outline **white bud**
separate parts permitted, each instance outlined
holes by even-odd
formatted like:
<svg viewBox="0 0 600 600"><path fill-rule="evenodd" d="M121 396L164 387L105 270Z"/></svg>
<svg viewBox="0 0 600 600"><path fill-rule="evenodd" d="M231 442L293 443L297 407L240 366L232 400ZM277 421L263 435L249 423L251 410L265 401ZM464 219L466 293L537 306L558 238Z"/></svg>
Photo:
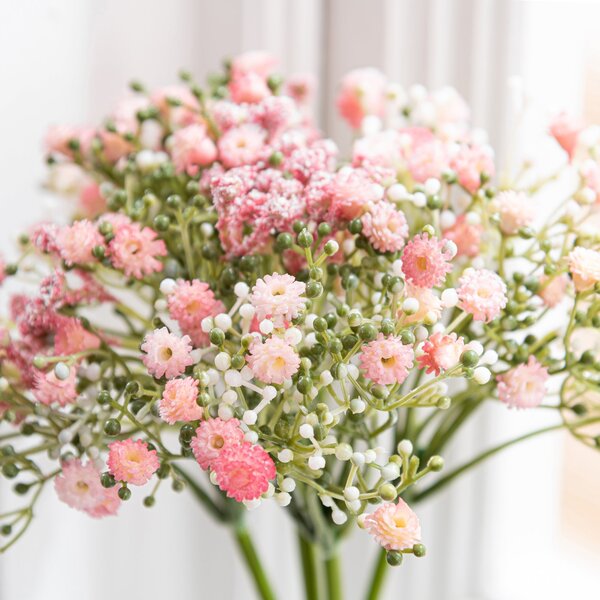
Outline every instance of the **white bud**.
<svg viewBox="0 0 600 600"><path fill-rule="evenodd" d="M218 415L222 420L226 421L232 418L233 416L233 412L230 406L222 402L219 406L218 411Z"/></svg>
<svg viewBox="0 0 600 600"><path fill-rule="evenodd" d="M486 367L481 366L474 369L473 378L479 385L483 385L489 382L491 378L491 374L490 370Z"/></svg>
<svg viewBox="0 0 600 600"><path fill-rule="evenodd" d="M7 390L9 386L9 383L7 379L3 377L0 377L0 392L3 392Z"/></svg>
<svg viewBox="0 0 600 600"><path fill-rule="evenodd" d="M425 340L428 336L428 332L426 328L424 326L420 325L414 329L414 333L417 340L421 341Z"/></svg>
<svg viewBox="0 0 600 600"><path fill-rule="evenodd" d="M283 479L281 483L280 488L282 491L290 493L294 491L296 487L296 481L292 478L288 477Z"/></svg>
<svg viewBox="0 0 600 600"><path fill-rule="evenodd" d="M341 525L345 523L346 522L348 517L347 516L344 512L338 509L336 509L332 511L332 518L333 522L337 525Z"/></svg>
<svg viewBox="0 0 600 600"><path fill-rule="evenodd" d="M205 317L201 322L201 328L204 333L209 333L214 326L213 318L211 317Z"/></svg>
<svg viewBox="0 0 600 600"><path fill-rule="evenodd" d="M398 478L400 473L399 466L395 463L389 463L383 467L381 471L381 477L387 481L391 481Z"/></svg>
<svg viewBox="0 0 600 600"><path fill-rule="evenodd" d="M70 376L71 370L64 362L58 362L54 368L54 374L56 378L62 381L66 380Z"/></svg>
<svg viewBox="0 0 600 600"><path fill-rule="evenodd" d="M259 330L265 335L269 335L273 331L274 327L274 325L272 321L268 319L265 319L260 322L259 326Z"/></svg>
<svg viewBox="0 0 600 600"><path fill-rule="evenodd" d="M302 332L298 328L294 327L289 327L291 328L287 329L284 335L284 338L287 343L293 346L298 345L302 340Z"/></svg>
<svg viewBox="0 0 600 600"><path fill-rule="evenodd" d="M86 372L86 376L90 381L95 382L99 380L101 375L101 370L100 365L96 363L92 363L87 367Z"/></svg>
<svg viewBox="0 0 600 600"><path fill-rule="evenodd" d="M319 470L325 467L326 462L323 456L319 455L314 455L308 458L308 465L311 470Z"/></svg>
<svg viewBox="0 0 600 600"><path fill-rule="evenodd" d="M300 426L299 431L301 437L307 439L314 437L314 431L313 426L308 423L305 423Z"/></svg>
<svg viewBox="0 0 600 600"><path fill-rule="evenodd" d="M354 452L352 455L351 459L353 463L354 464L359 467L362 467L365 463L366 462L364 453L359 452Z"/></svg>
<svg viewBox="0 0 600 600"><path fill-rule="evenodd" d="M319 497L324 507L331 507L335 505L333 500L330 496L324 495L320 495Z"/></svg>
<svg viewBox="0 0 600 600"><path fill-rule="evenodd" d="M323 386L327 386L330 385L333 381L333 377L330 372L329 370L324 370L320 375L320 382Z"/></svg>
<svg viewBox="0 0 600 600"><path fill-rule="evenodd" d="M237 392L235 390L229 389L222 393L221 400L227 404L231 404L235 403L238 398Z"/></svg>
<svg viewBox="0 0 600 600"><path fill-rule="evenodd" d="M166 278L161 281L160 286L160 290L162 294L167 295L172 294L177 286L175 279L170 278Z"/></svg>
<svg viewBox="0 0 600 600"><path fill-rule="evenodd" d="M214 322L216 326L224 331L226 331L230 329L232 325L232 320L229 315L225 313L221 313L214 317Z"/></svg>
<svg viewBox="0 0 600 600"><path fill-rule="evenodd" d="M292 461L294 457L294 456L293 452L289 449L285 449L281 450L278 454L278 460L283 463L288 463Z"/></svg>
<svg viewBox="0 0 600 600"><path fill-rule="evenodd" d="M205 238L211 238L214 233L214 228L211 223L204 222L206 223L202 223L201 228L200 226L201 232Z"/></svg>
<svg viewBox="0 0 600 600"><path fill-rule="evenodd" d="M288 506L291 502L292 497L289 493L285 492L281 492L275 495L275 499L277 503L279 506L284 507Z"/></svg>
<svg viewBox="0 0 600 600"><path fill-rule="evenodd" d="M478 356L482 355L484 351L483 345L479 342L479 341L476 340L469 342L468 347L470 348L467 348L476 352Z"/></svg>
<svg viewBox="0 0 600 600"><path fill-rule="evenodd" d="M351 459L353 455L353 449L349 444L345 443L340 443L335 449L335 455L338 460L343 461L347 461Z"/></svg>
<svg viewBox="0 0 600 600"><path fill-rule="evenodd" d="M240 306L239 311L240 316L245 320L249 320L253 319L255 312L255 308L250 304L244 304Z"/></svg>
<svg viewBox="0 0 600 600"><path fill-rule="evenodd" d="M361 509L362 505L361 501L357 499L348 503L348 505L352 512L356 513Z"/></svg>
<svg viewBox="0 0 600 600"><path fill-rule="evenodd" d="M446 240L444 243L443 250L447 253L448 253L451 258L453 258L457 255L458 251L458 249L456 243L451 240Z"/></svg>
<svg viewBox="0 0 600 600"><path fill-rule="evenodd" d="M233 370L229 370L225 372L224 377L226 384L232 387L239 387L243 384L243 379L239 371Z"/></svg>
<svg viewBox="0 0 600 600"><path fill-rule="evenodd" d="M209 378L209 384L213 386L217 384L220 380L220 376L218 371L216 369L210 368L206 370L206 372Z"/></svg>
<svg viewBox="0 0 600 600"><path fill-rule="evenodd" d="M458 294L454 288L447 288L442 292L441 296L441 300L442 304L445 308L449 308L453 307L457 305L459 300Z"/></svg>
<svg viewBox="0 0 600 600"><path fill-rule="evenodd" d="M492 365L496 364L498 360L498 355L496 351L492 350L487 350L483 355L481 359L482 364Z"/></svg>
<svg viewBox="0 0 600 600"><path fill-rule="evenodd" d="M155 310L160 313L160 312L164 312L168 309L168 305L167 301L163 298L160 298L155 301L154 306Z"/></svg>
<svg viewBox="0 0 600 600"><path fill-rule="evenodd" d="M356 521L358 526L362 529L364 529L365 525L365 520L368 515L369 514L364 513L362 514L357 516Z"/></svg>
<svg viewBox="0 0 600 600"><path fill-rule="evenodd" d="M274 399L277 395L277 391L275 387L270 385L267 385L262 391L262 395L264 400L268 402L269 402Z"/></svg>
<svg viewBox="0 0 600 600"><path fill-rule="evenodd" d="M415 298L408 297L404 300L402 304L402 310L405 314L410 315L415 314L419 309L419 301Z"/></svg>
<svg viewBox="0 0 600 600"><path fill-rule="evenodd" d="M256 444L258 441L258 437L259 437L257 432L252 430L248 430L244 435L244 440L252 444Z"/></svg>
<svg viewBox="0 0 600 600"><path fill-rule="evenodd" d="M230 368L231 362L231 358L229 354L225 352L220 352L215 356L214 363L217 369L221 371L225 371Z"/></svg>
<svg viewBox="0 0 600 600"><path fill-rule="evenodd" d="M372 449L367 449L364 453L366 463L369 464L375 462L377 458L377 453Z"/></svg>
<svg viewBox="0 0 600 600"><path fill-rule="evenodd" d="M239 298L245 298L248 296L250 289L248 285L244 282L239 282L235 284L234 289L234 294Z"/></svg>
<svg viewBox="0 0 600 600"><path fill-rule="evenodd" d="M257 421L258 416L257 413L253 410L246 410L243 415L242 419L245 424L250 425L254 425Z"/></svg>
<svg viewBox="0 0 600 600"><path fill-rule="evenodd" d="M355 399L351 400L350 405L350 409L353 414L359 414L364 412L366 408L366 403L361 399L356 398L358 399Z"/></svg>
<svg viewBox="0 0 600 600"><path fill-rule="evenodd" d="M398 453L402 456L408 456L412 455L413 451L413 445L410 440L404 439L399 442L397 446Z"/></svg>
<svg viewBox="0 0 600 600"><path fill-rule="evenodd" d="M445 210L440 213L440 227L444 230L449 228L453 226L456 222L456 217L453 211Z"/></svg>
<svg viewBox="0 0 600 600"><path fill-rule="evenodd" d="M438 193L441 189L441 185L439 180L434 178L430 178L425 181L424 187L426 194L430 195L434 195Z"/></svg>
<svg viewBox="0 0 600 600"><path fill-rule="evenodd" d="M425 194L422 192L415 192L412 196L412 201L415 206L420 208L425 207L427 202L427 198Z"/></svg>
<svg viewBox="0 0 600 600"><path fill-rule="evenodd" d="M475 212L471 211L470 211L466 213L465 218L466 222L470 225L471 225L475 226L480 224L481 222L481 218L479 214Z"/></svg>
<svg viewBox="0 0 600 600"><path fill-rule="evenodd" d="M359 499L358 498L360 494L360 490L355 486L350 486L346 488L345 488L343 493L345 500L349 501L350 502L354 500Z"/></svg>

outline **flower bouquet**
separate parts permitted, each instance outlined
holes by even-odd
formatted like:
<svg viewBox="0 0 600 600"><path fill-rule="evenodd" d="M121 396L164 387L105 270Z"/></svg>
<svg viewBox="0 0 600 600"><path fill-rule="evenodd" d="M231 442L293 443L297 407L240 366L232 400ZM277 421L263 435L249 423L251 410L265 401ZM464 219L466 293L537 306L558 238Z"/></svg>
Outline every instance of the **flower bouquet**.
<svg viewBox="0 0 600 600"><path fill-rule="evenodd" d="M564 166L550 177L536 181L534 162L496 179L493 153L481 131L469 127L469 109L454 90L403 89L372 68L352 71L341 83L336 106L356 133L349 160L340 160L336 144L319 133L308 112L313 83L307 76L278 77L274 58L259 51L238 56L202 88L185 72L180 85L149 91L137 82L100 127L54 127L46 139L50 187L69 192L75 218L67 224L41 222L20 238L21 258L1 265L2 280L22 278L0 323L0 467L23 504L0 515L1 551L8 549L28 529L42 491L50 486L62 501L96 519L112 516L140 489L144 506L153 507L166 486L190 492L211 515L231 528L262 599L276 598L245 523L247 510L269 501L281 505L296 523L307 599L342 599L338 559L341 542L356 524L381 550L365 597L378 599L388 565L399 565L406 555L426 555L416 505L486 458L523 439L563 427L592 447L600 443L593 425L600 423L600 363L593 347L581 335L600 326L600 237L594 220L600 212L600 134L561 113L548 130L565 152ZM483 405L497 401L513 409L555 409L556 423L489 449L442 474L444 450ZM568 195L550 212L543 203L547 183L563 176L571 183Z"/></svg>

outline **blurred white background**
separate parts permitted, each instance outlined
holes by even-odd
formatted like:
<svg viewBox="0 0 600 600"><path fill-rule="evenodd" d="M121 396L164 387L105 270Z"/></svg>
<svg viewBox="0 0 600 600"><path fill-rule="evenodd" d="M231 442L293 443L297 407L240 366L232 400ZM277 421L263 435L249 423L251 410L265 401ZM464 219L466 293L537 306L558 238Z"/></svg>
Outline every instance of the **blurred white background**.
<svg viewBox="0 0 600 600"><path fill-rule="evenodd" d="M511 134L515 89L524 89L532 104L532 131L555 109L565 107L600 122L600 44L600 3L591 1L451 0L157 0L22 0L0 2L0 158L1 188L0 251L10 257L15 233L42 217L60 214L60 206L43 191L44 168L40 142L49 124L94 121L105 115L133 77L155 86L174 81L179 68L188 68L199 78L218 67L222 58L247 49L266 48L281 57L282 72L313 71L321 80L315 111L321 127L344 146L351 135L334 113L333 96L337 79L352 67L374 65L405 86L419 82L431 87L453 84L472 105L474 122L488 130L502 167ZM600 463L593 451L574 449L564 437L553 435L508 451L419 510L429 557L410 561L392 573L385 598L421 600L509 600L597 598L600 587L600 510L597 483ZM97 522L60 504L49 490L26 537L0 560L0 600L76 600L188 598L251 600L254 596L227 533L205 517L188 496L164 491L153 510L142 509L140 493L122 509L120 518ZM296 569L296 548L289 521L281 511L265 506L251 515L252 528L276 586L286 600L302 598L302 588ZM446 457L451 463L524 430L543 425L540 415L491 409L473 424ZM359 598L375 548L360 532L355 535L344 562L349 600ZM0 482L0 509L12 498L4 480ZM518 138L516 148L527 155L527 139Z"/></svg>

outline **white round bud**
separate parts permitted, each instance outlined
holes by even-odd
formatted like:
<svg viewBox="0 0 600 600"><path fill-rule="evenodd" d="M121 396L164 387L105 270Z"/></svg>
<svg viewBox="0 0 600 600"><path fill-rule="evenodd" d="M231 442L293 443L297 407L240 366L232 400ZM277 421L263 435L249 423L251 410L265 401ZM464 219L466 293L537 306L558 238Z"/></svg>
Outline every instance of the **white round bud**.
<svg viewBox="0 0 600 600"><path fill-rule="evenodd" d="M221 371L225 371L230 368L231 362L231 358L229 354L225 352L220 352L215 356L214 363L217 369Z"/></svg>
<svg viewBox="0 0 600 600"><path fill-rule="evenodd" d="M201 322L201 328L204 333L209 333L214 326L213 318L211 317L205 317Z"/></svg>
<svg viewBox="0 0 600 600"><path fill-rule="evenodd" d="M361 452L354 452L351 457L352 463L356 465L358 467L363 467L366 461L365 459L365 455Z"/></svg>
<svg viewBox="0 0 600 600"><path fill-rule="evenodd" d="M230 329L232 325L232 319L228 314L224 313L220 313L214 317L214 322L216 326L224 331L226 331Z"/></svg>
<svg viewBox="0 0 600 600"><path fill-rule="evenodd" d="M231 404L235 403L238 398L238 395L236 391L231 389L229 389L224 392L223 393L221 397L221 401L226 403L227 404Z"/></svg>
<svg viewBox="0 0 600 600"><path fill-rule="evenodd" d="M326 462L323 456L319 455L314 455L308 458L308 465L311 470L319 470L325 467Z"/></svg>
<svg viewBox="0 0 600 600"><path fill-rule="evenodd" d="M282 480L280 487L282 491L290 493L294 491L296 487L296 482L293 478L287 477Z"/></svg>
<svg viewBox="0 0 600 600"><path fill-rule="evenodd" d="M271 334L274 328L274 325L272 321L268 319L265 319L260 322L259 326L259 330L260 330L262 334L267 335Z"/></svg>
<svg viewBox="0 0 600 600"><path fill-rule="evenodd" d="M411 441L407 439L403 439L398 443L397 448L398 453L402 456L408 456L412 455L413 451L413 445Z"/></svg>
<svg viewBox="0 0 600 600"><path fill-rule="evenodd" d="M456 306L458 303L459 299L457 291L453 288L448 288L443 291L441 295L441 299L442 305L446 308L450 308Z"/></svg>
<svg viewBox="0 0 600 600"><path fill-rule="evenodd" d="M280 451L277 456L279 461L283 463L288 463L292 461L294 457L294 456L293 452L289 449L288 450L287 448Z"/></svg>
<svg viewBox="0 0 600 600"><path fill-rule="evenodd" d="M490 370L486 367L481 366L474 369L473 378L478 384L483 385L489 382L491 378L491 374Z"/></svg>
<svg viewBox="0 0 600 600"><path fill-rule="evenodd" d="M347 503L349 507L353 513L356 513L361 509L362 505L361 501L357 499L357 500L352 501Z"/></svg>
<svg viewBox="0 0 600 600"><path fill-rule="evenodd" d="M233 370L229 370L225 372L224 377L226 384L232 387L239 387L243 384L243 379L239 371Z"/></svg>
<svg viewBox="0 0 600 600"><path fill-rule="evenodd" d="M254 316L255 312L255 308L250 304L244 304L240 306L239 311L240 316L245 320L252 320Z"/></svg>
<svg viewBox="0 0 600 600"><path fill-rule="evenodd" d="M171 278L166 278L161 281L160 286L160 292L165 295L169 295L169 294L173 293L177 285L175 280Z"/></svg>
<svg viewBox="0 0 600 600"><path fill-rule="evenodd" d="M430 195L434 195L438 193L441 188L441 184L439 180L434 178L430 178L425 181L424 186L426 194Z"/></svg>
<svg viewBox="0 0 600 600"><path fill-rule="evenodd" d="M272 401L277 395L277 390L274 386L268 385L262 390L262 395L264 400L268 402Z"/></svg>
<svg viewBox="0 0 600 600"><path fill-rule="evenodd" d="M200 228L201 232L205 238L211 238L214 233L214 227L209 223L206 222L201 224Z"/></svg>
<svg viewBox="0 0 600 600"><path fill-rule="evenodd" d="M163 298L160 298L155 301L154 306L155 310L160 313L166 311L168 307L168 305L167 301Z"/></svg>
<svg viewBox="0 0 600 600"><path fill-rule="evenodd" d="M364 453L366 463L369 464L375 462L377 458L377 453L372 449L367 449Z"/></svg>
<svg viewBox="0 0 600 600"><path fill-rule="evenodd" d="M234 289L234 293L237 297L242 299L247 297L249 293L250 289L248 285L244 282L239 282L235 284Z"/></svg>
<svg viewBox="0 0 600 600"><path fill-rule="evenodd" d="M69 376L72 370L63 362L58 362L54 368L54 374L56 378L62 381L66 380Z"/></svg>
<svg viewBox="0 0 600 600"><path fill-rule="evenodd" d="M341 443L336 446L335 451L335 455L338 460L343 461L347 461L351 459L353 455L353 449L349 444L345 443Z"/></svg>
<svg viewBox="0 0 600 600"><path fill-rule="evenodd" d="M415 206L420 208L425 207L427 203L427 199L426 195L422 192L415 192L412 196L412 201Z"/></svg>
<svg viewBox="0 0 600 600"><path fill-rule="evenodd" d="M358 498L360 494L360 490L355 486L350 486L346 488L345 488L343 493L345 500L349 501L350 502L358 499Z"/></svg>
<svg viewBox="0 0 600 600"><path fill-rule="evenodd" d="M386 193L388 200L394 202L398 202L406 199L408 194L405 186L398 183L396 183L387 188Z"/></svg>
<svg viewBox="0 0 600 600"><path fill-rule="evenodd" d="M257 421L258 416L257 413L253 410L246 410L243 415L242 419L245 424L250 425L254 425Z"/></svg>
<svg viewBox="0 0 600 600"><path fill-rule="evenodd" d="M326 386L330 385L333 381L333 376L332 376L330 371L328 370L324 370L320 375L319 379L321 384L325 386Z"/></svg>
<svg viewBox="0 0 600 600"><path fill-rule="evenodd" d="M498 360L498 355L496 351L492 350L489 350L485 351L482 357L480 362L484 363L482 364L492 365L496 364Z"/></svg>
<svg viewBox="0 0 600 600"><path fill-rule="evenodd" d="M400 469L398 464L394 463L389 463L382 467L381 474L382 478L387 481L391 481L398 478L400 474Z"/></svg>
<svg viewBox="0 0 600 600"><path fill-rule="evenodd" d="M361 399L356 398L358 399L355 399L351 400L350 405L350 409L353 414L358 414L363 413L366 409L366 403Z"/></svg>
<svg viewBox="0 0 600 600"><path fill-rule="evenodd" d="M259 437L257 432L252 430L248 430L244 435L244 440L252 444L256 444L258 441L258 437Z"/></svg>
<svg viewBox="0 0 600 600"><path fill-rule="evenodd" d="M445 210L440 213L440 227L444 230L449 228L453 226L456 222L456 217L453 211Z"/></svg>
<svg viewBox="0 0 600 600"><path fill-rule="evenodd" d="M224 403L219 404L218 413L219 418L225 421L230 420L233 416L233 412L230 406Z"/></svg>
<svg viewBox="0 0 600 600"><path fill-rule="evenodd" d="M277 503L279 506L284 507L288 506L291 502L292 497L289 493L285 492L281 492L275 495L275 499Z"/></svg>
<svg viewBox="0 0 600 600"><path fill-rule="evenodd" d="M484 350L483 346L479 341L475 340L470 342L469 343L468 345L470 350L472 350L476 352L479 357L483 354Z"/></svg>
<svg viewBox="0 0 600 600"><path fill-rule="evenodd" d="M299 428L299 432L301 437L307 439L314 437L314 431L313 426L308 423L303 423Z"/></svg>
<svg viewBox="0 0 600 600"><path fill-rule="evenodd" d="M346 514L342 511L338 509L333 509L331 517L333 522L337 525L342 525L346 522L348 518Z"/></svg>
<svg viewBox="0 0 600 600"><path fill-rule="evenodd" d="M408 315L415 314L419 309L419 301L415 298L409 297L404 300L401 307L403 312Z"/></svg>
<svg viewBox="0 0 600 600"><path fill-rule="evenodd" d="M287 343L293 346L298 345L302 340L302 332L298 328L294 327L289 327L291 328L287 329L284 335L284 338Z"/></svg>

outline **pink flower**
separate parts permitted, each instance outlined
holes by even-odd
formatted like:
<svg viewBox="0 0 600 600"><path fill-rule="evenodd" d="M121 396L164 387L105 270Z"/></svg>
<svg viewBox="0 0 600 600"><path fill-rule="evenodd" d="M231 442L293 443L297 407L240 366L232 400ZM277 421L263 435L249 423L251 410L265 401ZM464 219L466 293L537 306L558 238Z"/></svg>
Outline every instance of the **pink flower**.
<svg viewBox="0 0 600 600"><path fill-rule="evenodd" d="M111 117L114 124L119 132L124 133L134 134L138 132L140 124L137 115L140 111L147 109L151 104L147 96L139 94L130 94L120 99L112 112Z"/></svg>
<svg viewBox="0 0 600 600"><path fill-rule="evenodd" d="M422 350L423 354L418 357L417 360L420 368L426 369L426 373L435 373L436 377L441 372L450 369L458 364L461 356L465 349L464 341L462 337L458 338L455 332L446 336L438 331L430 336L428 340L423 344Z"/></svg>
<svg viewBox="0 0 600 600"><path fill-rule="evenodd" d="M77 317L59 319L55 334L54 343L55 353L60 356L65 356L93 349L100 348L100 340L97 336L85 329Z"/></svg>
<svg viewBox="0 0 600 600"><path fill-rule="evenodd" d="M567 113L563 111L553 117L550 123L549 132L563 149L567 152L569 159L572 159L576 148L579 135L582 129L581 125L577 120Z"/></svg>
<svg viewBox="0 0 600 600"><path fill-rule="evenodd" d="M117 481L123 481L133 485L143 485L149 481L152 476L158 469L160 465L156 450L150 450L145 442L138 440L129 439L122 441L115 441L108 445L109 451L107 462L108 470Z"/></svg>
<svg viewBox="0 0 600 600"><path fill-rule="evenodd" d="M299 315L304 308L306 300L302 296L305 291L306 285L302 282L297 281L292 275L274 273L270 275L265 275L263 279L258 279L253 287L249 300L256 310L257 319L261 321L266 318L272 319L276 327L283 327L286 321L288 322Z"/></svg>
<svg viewBox="0 0 600 600"><path fill-rule="evenodd" d="M99 130L98 136L102 143L103 154L107 161L111 163L115 163L129 154L133 152L135 148L132 142L125 138L123 134L105 130Z"/></svg>
<svg viewBox="0 0 600 600"><path fill-rule="evenodd" d="M483 231L483 226L480 224L470 224L465 215L459 215L453 225L443 231L443 238L450 240L456 244L457 248L457 256L475 257L480 254L481 238Z"/></svg>
<svg viewBox="0 0 600 600"><path fill-rule="evenodd" d="M586 291L592 288L596 283L600 282L600 252L590 249L582 247L576 247L570 253L567 258L570 272L572 276L576 291L579 292Z"/></svg>
<svg viewBox="0 0 600 600"><path fill-rule="evenodd" d="M265 383L272 383L281 384L292 377L298 370L300 363L300 358L293 348L285 341L278 337L272 337L263 342L256 340L250 345L250 353L246 359L255 377L259 380Z"/></svg>
<svg viewBox="0 0 600 600"><path fill-rule="evenodd" d="M400 497L397 503L385 503L365 518L365 528L384 549L398 551L409 549L421 541L421 530L418 517Z"/></svg>
<svg viewBox="0 0 600 600"><path fill-rule="evenodd" d="M251 104L258 103L272 94L272 93L266 82L265 78L255 73L246 73L232 77L228 86L231 99L237 103L246 103Z"/></svg>
<svg viewBox="0 0 600 600"><path fill-rule="evenodd" d="M473 194L482 186L482 176L489 178L493 177L495 173L495 169L491 149L481 146L464 144L459 147L457 152L451 157L450 166L456 173L459 183L468 191Z"/></svg>
<svg viewBox="0 0 600 600"><path fill-rule="evenodd" d="M500 219L500 228L502 232L508 235L514 235L522 228L531 224L534 218L534 211L529 199L525 193L510 190L499 193L494 200L494 204L499 213Z"/></svg>
<svg viewBox="0 0 600 600"><path fill-rule="evenodd" d="M98 230L97 226L89 221L85 220L76 221L71 225L61 227L56 235L55 241L58 247L61 258L65 261L67 265L79 264L83 265L97 261L92 254L93 247L98 246L104 246L104 239Z"/></svg>
<svg viewBox="0 0 600 600"><path fill-rule="evenodd" d="M299 104L308 104L314 95L316 86L315 78L312 74L296 73L287 78L284 88L285 93L292 98Z"/></svg>
<svg viewBox="0 0 600 600"><path fill-rule="evenodd" d="M530 356L528 362L520 365L511 369L506 373L497 376L499 399L510 407L523 408L532 408L540 405L544 398L546 391L545 384L549 376L547 369L540 364L534 356Z"/></svg>
<svg viewBox="0 0 600 600"><path fill-rule="evenodd" d="M582 185L589 189L595 194L595 198L594 202L599 205L600 201L600 165L595 161L590 159L583 162L579 170L580 176L582 180Z"/></svg>
<svg viewBox="0 0 600 600"><path fill-rule="evenodd" d="M160 401L159 410L160 415L163 420L170 424L174 424L179 421L189 421L200 420L203 415L203 410L196 402L198 395L198 381L191 377L186 377L182 379L175 379L169 380L166 384Z"/></svg>
<svg viewBox="0 0 600 600"><path fill-rule="evenodd" d="M251 165L257 162L262 156L265 143L266 133L259 125L251 124L244 124L238 127L230 129L222 135L218 141L218 145L220 160L226 168L231 168L246 165Z"/></svg>
<svg viewBox="0 0 600 600"><path fill-rule="evenodd" d="M234 77L251 73L258 75L265 79L274 72L277 65L277 60L274 56L267 52L262 50L246 51L239 55L232 60L231 71Z"/></svg>
<svg viewBox="0 0 600 600"><path fill-rule="evenodd" d="M406 156L406 166L411 175L416 182L423 183L430 178L440 179L443 171L448 167L448 157L446 147L440 140L434 138L432 139L426 139L422 142L416 143L413 141L412 146L405 150Z"/></svg>
<svg viewBox="0 0 600 600"><path fill-rule="evenodd" d="M400 310L398 316L401 316L404 322L408 324L421 322L426 318L428 314L432 315L436 321L440 319L443 307L440 298L429 288L422 288L407 283L405 287L405 294L406 298L415 298L419 303L419 307L416 313L410 315L406 315Z"/></svg>
<svg viewBox="0 0 600 600"><path fill-rule="evenodd" d="M164 265L156 258L168 255L164 241L157 238L156 232L148 227L143 227L137 223L122 224L115 229L114 236L109 245L109 254L114 267L122 270L129 277L141 279L145 276L162 271Z"/></svg>
<svg viewBox="0 0 600 600"><path fill-rule="evenodd" d="M218 486L230 497L239 502L253 500L258 498L268 490L269 480L276 478L276 468L271 456L260 446L244 442L238 445L230 445L222 450L212 464Z"/></svg>
<svg viewBox="0 0 600 600"><path fill-rule="evenodd" d="M336 102L337 107L342 117L355 129L359 128L364 117L370 115L383 116L385 109L385 96L386 78L381 72L373 68L364 68L351 71L342 79L340 90Z"/></svg>
<svg viewBox="0 0 600 600"><path fill-rule="evenodd" d="M200 121L198 100L187 86L183 85L173 85L161 88L152 92L150 97L151 101L158 109L162 117L172 125L178 127L183 127ZM174 106L170 101L173 100L177 101L180 106Z"/></svg>
<svg viewBox="0 0 600 600"><path fill-rule="evenodd" d="M368 212L362 216L363 233L375 249L381 252L396 252L402 248L409 233L407 222L403 212L398 210L391 204L387 202L379 202L371 207Z"/></svg>
<svg viewBox="0 0 600 600"><path fill-rule="evenodd" d="M44 143L46 151L50 154L61 154L69 158L73 157L73 151L70 146L70 142L74 141L78 143L82 154L86 154L94 136L93 130L86 128L67 125L51 126L47 133Z"/></svg>
<svg viewBox="0 0 600 600"><path fill-rule="evenodd" d="M196 435L191 442L191 447L195 457L201 468L205 470L211 467L214 460L218 458L221 452L232 446L239 446L244 440L244 434L240 427L240 422L236 419L230 419L226 421L219 418L214 418L202 422L196 430Z"/></svg>
<svg viewBox="0 0 600 600"><path fill-rule="evenodd" d="M544 275L540 278L540 287L538 294L543 301L545 305L551 308L555 307L565 296L566 288L569 280L566 274L564 273L551 278Z"/></svg>
<svg viewBox="0 0 600 600"><path fill-rule="evenodd" d="M173 163L178 173L185 172L192 176L196 174L200 167L206 167L216 160L217 156L217 149L214 143L207 134L206 127L201 124L193 124L176 131L169 140L169 146Z"/></svg>
<svg viewBox="0 0 600 600"><path fill-rule="evenodd" d="M71 459L62 464L62 473L57 476L54 480L54 484L56 492L60 500L72 508L84 511L90 511L95 509L102 504L105 498L105 489L101 484L99 471L91 461L83 465L80 459Z"/></svg>
<svg viewBox="0 0 600 600"><path fill-rule="evenodd" d="M94 507L86 511L88 515L94 518L102 518L108 516L112 516L116 515L121 504L121 501L118 495L118 487L116 486L110 488L104 489L104 496L101 502Z"/></svg>
<svg viewBox="0 0 600 600"><path fill-rule="evenodd" d="M63 407L74 402L77 398L76 381L76 369L71 366L69 375L64 381L57 378L53 370L45 374L42 372L37 372L35 376L35 381L33 393L38 402L48 405L57 404Z"/></svg>
<svg viewBox="0 0 600 600"><path fill-rule="evenodd" d="M407 281L416 286L431 288L442 284L446 278L446 274L452 270L450 253L444 249L445 244L444 240L439 240L435 237L430 237L426 232L412 238L406 245L402 255L402 270Z"/></svg>
<svg viewBox="0 0 600 600"><path fill-rule="evenodd" d="M383 198L383 188L379 185L374 183L367 175L364 170L358 169L345 168L338 172L331 183L331 212L334 218L349 220L360 217L371 203L375 203Z"/></svg>
<svg viewBox="0 0 600 600"><path fill-rule="evenodd" d="M383 333L379 333L376 339L363 346L360 356L361 366L367 377L378 384L385 385L404 382L413 365L414 353L412 346L403 344L400 338L395 336L384 337Z"/></svg>
<svg viewBox="0 0 600 600"><path fill-rule="evenodd" d="M502 279L495 273L486 269L479 269L467 268L458 282L457 292L459 297L459 307L466 312L473 315L473 320L488 322L499 316L507 301L506 293L507 289Z"/></svg>
<svg viewBox="0 0 600 600"><path fill-rule="evenodd" d="M167 328L164 327L147 334L144 339L141 349L146 353L143 357L143 361L150 374L157 378L164 376L169 379L179 376L194 362L191 353L192 348L189 336L179 337L169 332Z"/></svg>
<svg viewBox="0 0 600 600"><path fill-rule="evenodd" d="M82 186L79 197L79 207L84 216L90 218L94 218L107 210L107 200L101 195L100 187L95 181Z"/></svg>

